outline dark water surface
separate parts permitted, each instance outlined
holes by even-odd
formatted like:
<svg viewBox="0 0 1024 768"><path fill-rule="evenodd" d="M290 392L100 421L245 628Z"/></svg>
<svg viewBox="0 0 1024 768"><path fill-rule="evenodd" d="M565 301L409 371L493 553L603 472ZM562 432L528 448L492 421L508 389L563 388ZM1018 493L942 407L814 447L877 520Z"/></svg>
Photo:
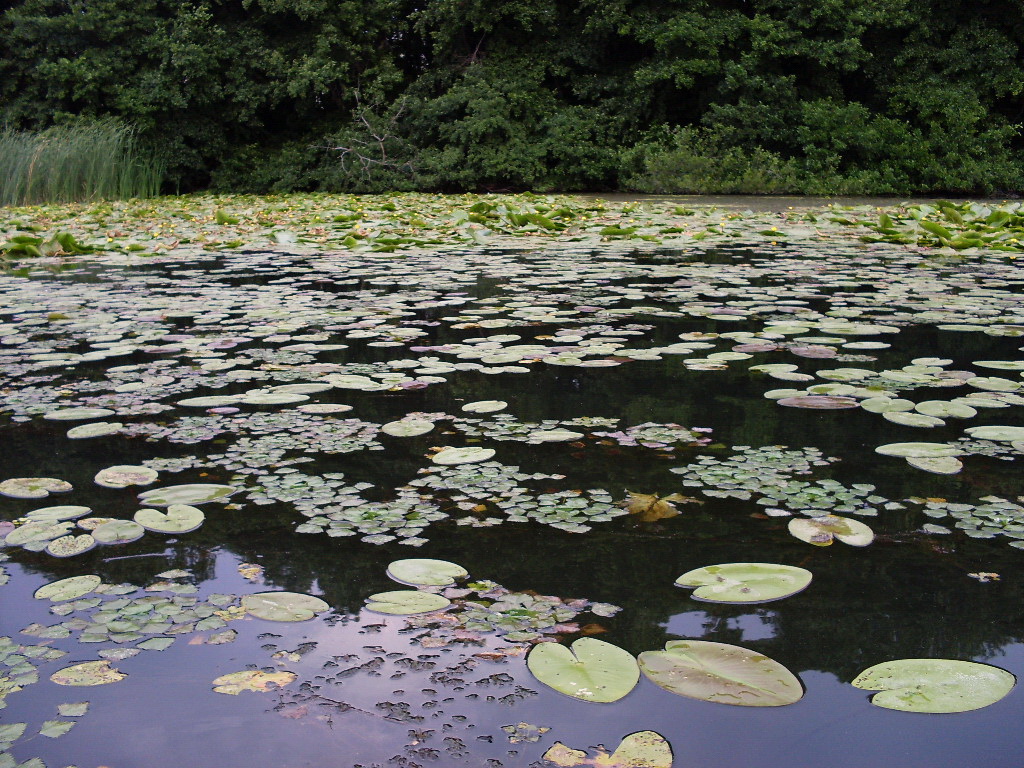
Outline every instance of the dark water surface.
<svg viewBox="0 0 1024 768"><path fill-rule="evenodd" d="M957 442L967 426L1024 424L1015 401L928 429L899 425L862 409L812 410L781 406L764 392L834 382L775 380L750 365L791 362L803 373L847 367L892 372L920 357L950 360L939 367L1016 380L1018 372L971 367L978 360L1017 360L1019 268L995 258L974 264L927 262L893 247L758 245L693 253L619 250L463 251L433 256L308 256L253 251L193 264L89 265L63 273L0 277L5 405L0 435L1 478L37 476L67 479L75 490L39 500L3 499L0 520L13 520L49 504L87 505L99 516L131 519L141 487L109 489L92 482L102 467L180 458L180 472L160 463L157 486L224 482L243 489L227 503L203 504L203 527L177 536L155 533L65 559L7 546L9 582L0 588L0 636L68 651L62 659L36 663L39 680L7 695L0 723L28 723L3 766L39 757L49 766L276 768L307 766L532 766L556 740L578 749L615 744L631 731L656 730L671 742L678 768L860 768L874 764L915 768L1019 768L1024 762L1024 694L1020 686L992 706L962 714L919 714L876 708L850 681L870 665L902 658L980 660L1024 676L1024 555L1010 534L978 539L954 528L954 519L929 519L909 496L975 504L992 494L1013 502L1022 491L1017 446L975 441L963 450L964 471L940 476L873 452L876 445L905 441ZM801 679L806 696L785 707L733 707L676 696L645 679L613 705L579 702L536 681L519 654L496 660L475 655L511 645L494 633L433 648L401 618L365 610L368 595L398 588L384 573L389 562L407 557L445 558L509 590L621 605L614 618L582 613L577 623L601 625L597 637L637 654L683 638L737 644L778 660ZM32 637L23 628L66 621L32 593L46 582L86 573L143 588L169 569L186 569L199 597L285 590L321 596L332 608L309 621L281 623L250 617L230 619L236 640L212 646L201 628L177 634L171 646L111 663L129 677L113 685L67 688L48 679L58 669L140 641ZM447 445L493 447L498 464L549 477L521 481L529 496L581 490L588 501L627 493L688 494L678 516L647 522L626 514L576 533L536 521L501 521L509 511L477 484L423 493L440 517L412 538L383 523L377 535L399 537L376 545L368 528L343 537L298 532L304 503L337 505L337 487L267 498L263 478L289 466L305 476L344 475L344 483L369 483L363 503L391 502L410 481L437 473L430 449ZM827 461L792 480L833 479L846 488L869 483L884 502L864 502L857 517L877 534L871 545L814 547L788 534L788 517L767 515L754 480L751 498L720 498L670 472L708 456L725 463L745 446L819 450ZM800 565L815 575L810 588L786 599L753 606L697 602L672 582L689 569L730 561ZM353 410L283 422L240 422L252 414L295 414L295 405L237 405L237 415L181 406L150 414L145 405L309 381L334 374L390 373L390 388L365 391L338 387L309 395L308 403L350 404ZM521 336L493 347L540 343L572 358L562 337L619 338L620 348L591 357L621 364L604 367L457 357L444 346L482 337ZM42 414L71 406L109 407L128 432L78 440L65 437L73 422L43 419ZM230 696L211 690L215 677L248 668L292 671L297 679L279 690ZM711 371L689 362L752 340L716 336L740 331L790 346L724 362ZM621 431L644 423L703 429L684 440L635 445ZM915 401L961 397L982 389L904 383L895 395ZM436 429L419 437L390 437L378 427L409 414L427 414ZM714 347L635 360L620 352L696 341L695 332ZM584 435L566 442L523 442L545 419ZM325 447L317 432L350 418L354 437ZM522 365L528 372L471 370L415 373L466 360L487 368ZM463 403L507 400L506 416L461 412ZM547 728L536 741L511 741L505 727L523 723ZM789 349L802 344L825 347L854 359L802 357ZM33 734L53 718L76 721L59 739ZM840 322L890 325L899 332L852 332ZM85 716L59 718L56 705L86 701ZM764 329L800 320L811 326L805 333ZM97 360L78 356L114 345L115 355ZM859 341L885 341L887 349L844 348ZM346 344L346 349L286 348L298 344ZM258 564L263 574L247 581L241 564ZM975 331L939 330L955 323L979 325ZM570 629L553 635L566 644L580 634ZM952 529L945 535L922 528L930 522ZM987 584L968 574L999 574Z"/></svg>

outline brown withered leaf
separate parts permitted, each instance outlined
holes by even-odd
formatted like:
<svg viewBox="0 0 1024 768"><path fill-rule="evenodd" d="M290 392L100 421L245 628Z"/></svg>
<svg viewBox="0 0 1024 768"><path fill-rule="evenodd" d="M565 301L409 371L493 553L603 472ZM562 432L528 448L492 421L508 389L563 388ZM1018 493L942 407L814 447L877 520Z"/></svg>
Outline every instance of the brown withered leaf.
<svg viewBox="0 0 1024 768"><path fill-rule="evenodd" d="M673 502L682 503L701 503L699 500L676 493L663 497L653 494L645 494L626 491L629 497L626 503L626 508L631 515L636 515L641 522L651 522L676 516L680 513Z"/></svg>

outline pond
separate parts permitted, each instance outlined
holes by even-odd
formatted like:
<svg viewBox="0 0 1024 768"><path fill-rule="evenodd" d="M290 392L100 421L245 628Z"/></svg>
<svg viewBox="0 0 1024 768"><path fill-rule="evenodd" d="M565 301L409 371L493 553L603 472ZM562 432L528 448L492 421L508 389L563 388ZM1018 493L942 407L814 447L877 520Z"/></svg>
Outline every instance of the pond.
<svg viewBox="0 0 1024 768"><path fill-rule="evenodd" d="M482 245L393 253L250 247L141 260L98 256L23 266L0 276L0 373L3 377L0 585L0 766L481 766L588 765L635 732L654 731L669 743L676 768L899 765L903 768L1020 768L1024 695L1011 677L1024 675L1024 488L1017 463L1024 448L1021 269L1006 251L935 252L852 238L747 236L672 245L625 240ZM906 659L945 659L989 665L933 669L900 697L850 684L874 665ZM733 563L790 565L715 578L698 594L676 581L692 570ZM584 667L542 654L572 644L598 656ZM590 701L573 673L617 690L615 702ZM707 678L687 677L665 645L673 642ZM748 669L766 658L778 663L759 678ZM438 575L418 559L452 562Z"/></svg>

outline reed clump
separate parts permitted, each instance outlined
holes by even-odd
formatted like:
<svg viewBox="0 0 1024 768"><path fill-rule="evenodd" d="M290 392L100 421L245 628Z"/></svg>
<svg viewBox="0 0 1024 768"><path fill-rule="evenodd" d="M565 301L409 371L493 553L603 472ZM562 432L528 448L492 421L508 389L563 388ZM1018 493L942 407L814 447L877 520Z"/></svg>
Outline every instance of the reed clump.
<svg viewBox="0 0 1024 768"><path fill-rule="evenodd" d="M100 120L57 126L38 132L0 129L0 205L21 205L151 197L158 195L164 170L157 159L143 150L132 127L116 119Z"/></svg>

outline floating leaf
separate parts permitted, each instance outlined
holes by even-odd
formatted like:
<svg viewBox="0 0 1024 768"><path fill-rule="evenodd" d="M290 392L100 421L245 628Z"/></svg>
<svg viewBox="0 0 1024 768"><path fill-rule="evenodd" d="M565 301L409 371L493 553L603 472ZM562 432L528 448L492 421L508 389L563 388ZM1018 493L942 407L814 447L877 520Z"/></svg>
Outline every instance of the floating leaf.
<svg viewBox="0 0 1024 768"><path fill-rule="evenodd" d="M867 546L874 538L874 532L865 524L853 519L831 515L824 515L819 517L805 518L792 518L788 524L788 530L794 537L817 546L828 546L836 539L852 546Z"/></svg>
<svg viewBox="0 0 1024 768"><path fill-rule="evenodd" d="M565 694L581 700L606 703L617 701L632 691L639 679L639 670L636 659L628 652L612 644L590 637L576 639L570 647L555 643L541 643L533 647L527 658L528 668L539 681Z"/></svg>
<svg viewBox="0 0 1024 768"><path fill-rule="evenodd" d="M401 583L418 586L447 586L460 579L468 577L468 572L461 566L444 560L428 559L403 559L391 562L387 569L387 575L394 580Z"/></svg>
<svg viewBox="0 0 1024 768"><path fill-rule="evenodd" d="M53 673L49 679L56 684L68 686L90 686L107 684L117 682L124 679L127 675L111 667L108 660L86 662L70 666Z"/></svg>
<svg viewBox="0 0 1024 768"><path fill-rule="evenodd" d="M166 513L153 509L142 509L136 512L133 518L135 522L148 530L161 533L174 534L184 533L196 530L202 525L205 519L205 514L199 509L192 506L180 504L172 504L167 509Z"/></svg>
<svg viewBox="0 0 1024 768"><path fill-rule="evenodd" d="M250 614L266 620L288 622L311 620L316 614L330 609L329 604L317 597L306 594L282 591L256 593L243 596L241 602L242 608Z"/></svg>
<svg viewBox="0 0 1024 768"><path fill-rule="evenodd" d="M366 609L378 613L398 615L409 615L430 612L443 609L450 605L450 601L445 597L433 593L411 590L400 590L372 594L367 600Z"/></svg>
<svg viewBox="0 0 1024 768"><path fill-rule="evenodd" d="M804 395L806 396L787 397L776 399L777 403L784 406L807 409L825 409L823 410L856 408L860 405L857 400L851 397L816 395Z"/></svg>
<svg viewBox="0 0 1024 768"><path fill-rule="evenodd" d="M1015 685L1015 676L998 667L980 663L956 660L927 658L894 660L875 665L861 672L851 683L857 688L882 691L871 697L871 703L880 707L910 712L933 713L953 713L979 709L994 703L1006 696Z"/></svg>
<svg viewBox="0 0 1024 768"><path fill-rule="evenodd" d="M297 675L289 671L271 672L250 670L224 674L213 681L213 690L221 694L237 695L245 691L264 692L278 688L288 684L295 680Z"/></svg>
<svg viewBox="0 0 1024 768"><path fill-rule="evenodd" d="M71 439L80 439L105 436L117 433L124 427L123 423L119 422L94 422L81 425L71 428L67 431L66 436Z"/></svg>
<svg viewBox="0 0 1024 768"><path fill-rule="evenodd" d="M955 474L960 472L963 468L963 464L958 458L951 456L944 457L907 457L906 460L909 465L918 469L938 474Z"/></svg>
<svg viewBox="0 0 1024 768"><path fill-rule="evenodd" d="M674 583L678 586L696 588L693 594L694 599L710 602L733 603L759 603L782 599L805 589L812 580L811 572L799 567L765 563L730 563L694 569L680 576Z"/></svg>
<svg viewBox="0 0 1024 768"><path fill-rule="evenodd" d="M140 502L145 505L158 506L169 506L177 504L194 505L225 500L239 489L234 486L211 484L187 484L147 490L138 495Z"/></svg>
<svg viewBox="0 0 1024 768"><path fill-rule="evenodd" d="M73 487L70 483L56 478L36 477L23 477L21 478L13 478L0 482L0 495L15 498L29 499L44 498L50 494L70 491Z"/></svg>
<svg viewBox="0 0 1024 768"><path fill-rule="evenodd" d="M803 697L803 688L798 678L782 665L766 656L742 647L707 641L676 640L666 643L665 651L649 651L641 653L638 660L640 668L646 676L659 686L679 695L711 702L742 706L780 706L794 703Z"/></svg>
<svg viewBox="0 0 1024 768"><path fill-rule="evenodd" d="M89 702L78 702L76 703L66 703L57 705L58 714L63 717L79 717L85 715L89 708Z"/></svg>
<svg viewBox="0 0 1024 768"><path fill-rule="evenodd" d="M43 723L39 731L40 735L52 738L56 738L65 734L75 725L75 721L48 720Z"/></svg>
<svg viewBox="0 0 1024 768"><path fill-rule="evenodd" d="M478 447L464 447L460 448L448 447L433 455L432 460L435 464L448 465L453 465L474 463L486 461L492 458L496 453L494 449Z"/></svg>
<svg viewBox="0 0 1024 768"><path fill-rule="evenodd" d="M499 400L488 400L486 401L478 401L467 403L462 406L462 411L470 413L491 413L501 411L508 407L508 402Z"/></svg>
<svg viewBox="0 0 1024 768"><path fill-rule="evenodd" d="M666 739L654 731L640 731L625 736L614 752L610 754L603 748L598 747L593 758L588 758L585 751L572 749L558 741L542 755L542 759L561 768L581 768L591 766L595 768L671 768L673 760L673 753L670 745Z"/></svg>
<svg viewBox="0 0 1024 768"><path fill-rule="evenodd" d="M117 544L128 543L139 539L144 535L145 529L136 522L127 520L111 520L93 529L92 536L96 542L104 544Z"/></svg>
<svg viewBox="0 0 1024 768"><path fill-rule="evenodd" d="M652 522L662 519L671 518L681 513L672 502L690 502L694 499L675 493L664 497L660 497L654 494L644 494L627 491L629 497L627 507L628 512L633 515L637 515L639 520L643 522Z"/></svg>
<svg viewBox="0 0 1024 768"><path fill-rule="evenodd" d="M38 588L33 596L38 599L46 599L57 602L75 599L91 592L103 582L99 575L80 575L51 582Z"/></svg>
<svg viewBox="0 0 1024 768"><path fill-rule="evenodd" d="M26 520L34 522L41 522L50 523L79 518L91 512L91 508L84 506L52 506L33 510L25 515Z"/></svg>
<svg viewBox="0 0 1024 768"><path fill-rule="evenodd" d="M59 537L50 541L46 547L46 552L52 556L61 558L74 556L91 550L96 546L97 542L95 538L89 534L83 534L79 535L71 535Z"/></svg>
<svg viewBox="0 0 1024 768"><path fill-rule="evenodd" d="M580 439L584 437L583 433L576 432L565 429L554 429L550 430L537 430L529 433L527 436L528 441L533 442L566 442Z"/></svg>
<svg viewBox="0 0 1024 768"><path fill-rule="evenodd" d="M947 457L960 455L962 451L950 445L941 443L913 442L906 443L892 443L876 447L875 452L883 455L912 458L930 458Z"/></svg>
<svg viewBox="0 0 1024 768"><path fill-rule="evenodd" d="M434 429L434 423L430 421L419 419L403 419L384 424L381 428L381 431L389 435L401 437L411 437L426 434Z"/></svg>
<svg viewBox="0 0 1024 768"><path fill-rule="evenodd" d="M1001 442L1005 442L1024 441L1024 427L1004 426L993 425L991 426L982 426L969 428L965 430L967 434L976 439L983 440L991 440Z"/></svg>
<svg viewBox="0 0 1024 768"><path fill-rule="evenodd" d="M113 415L115 411L103 408L90 408L82 407L80 408L70 408L53 411L44 414L43 418L49 420L84 420Z"/></svg>
<svg viewBox="0 0 1024 768"><path fill-rule="evenodd" d="M98 485L109 488L124 488L134 485L149 485L158 478L158 473L154 470L144 466L128 465L116 465L99 471L93 479Z"/></svg>

